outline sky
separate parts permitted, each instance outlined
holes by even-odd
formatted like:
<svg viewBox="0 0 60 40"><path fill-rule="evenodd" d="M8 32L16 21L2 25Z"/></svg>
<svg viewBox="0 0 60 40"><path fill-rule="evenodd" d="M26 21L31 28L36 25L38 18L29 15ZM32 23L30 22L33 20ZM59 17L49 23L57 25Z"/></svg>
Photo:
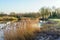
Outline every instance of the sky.
<svg viewBox="0 0 60 40"><path fill-rule="evenodd" d="M50 7L50 8L54 6L56 7L60 7L60 0L0 0L0 12L10 13L11 12L18 12L16 13L23 12L35 12L39 11L40 8L45 7Z"/></svg>

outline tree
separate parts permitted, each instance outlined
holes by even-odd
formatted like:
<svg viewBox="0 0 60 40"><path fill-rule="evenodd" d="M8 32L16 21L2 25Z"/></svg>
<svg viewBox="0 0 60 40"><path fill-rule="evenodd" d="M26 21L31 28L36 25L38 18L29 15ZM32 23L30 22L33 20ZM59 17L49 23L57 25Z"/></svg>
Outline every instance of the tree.
<svg viewBox="0 0 60 40"><path fill-rule="evenodd" d="M39 9L41 17L44 19L48 18L48 17L50 14L51 13L50 8L43 8L45 7L41 8L40 11Z"/></svg>
<svg viewBox="0 0 60 40"><path fill-rule="evenodd" d="M0 12L0 17L5 16L6 16L8 15L3 12Z"/></svg>
<svg viewBox="0 0 60 40"><path fill-rule="evenodd" d="M16 13L15 12L11 12L10 15L16 15Z"/></svg>

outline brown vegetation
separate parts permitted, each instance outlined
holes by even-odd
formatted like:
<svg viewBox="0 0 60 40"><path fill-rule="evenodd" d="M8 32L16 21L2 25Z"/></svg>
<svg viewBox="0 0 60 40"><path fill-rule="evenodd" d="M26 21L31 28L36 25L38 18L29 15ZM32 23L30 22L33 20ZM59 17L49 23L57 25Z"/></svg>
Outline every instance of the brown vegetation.
<svg viewBox="0 0 60 40"><path fill-rule="evenodd" d="M0 21L11 21L16 20L18 19L14 17L4 16L2 17L0 17Z"/></svg>
<svg viewBox="0 0 60 40"><path fill-rule="evenodd" d="M25 19L27 18L22 19L20 22L15 23L11 23L10 25L5 28L7 29L4 29L4 33L5 37L4 36L5 40L33 40L33 36L35 35L35 32L40 30L40 27L39 29L37 24L37 27L35 27L31 26L38 23L38 21L36 20L32 20L29 18Z"/></svg>

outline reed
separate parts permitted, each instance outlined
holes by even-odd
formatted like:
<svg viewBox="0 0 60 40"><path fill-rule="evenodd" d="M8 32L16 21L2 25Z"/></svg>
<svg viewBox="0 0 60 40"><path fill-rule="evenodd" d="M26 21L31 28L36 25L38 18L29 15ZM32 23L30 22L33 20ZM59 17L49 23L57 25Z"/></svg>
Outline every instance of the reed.
<svg viewBox="0 0 60 40"><path fill-rule="evenodd" d="M5 38L4 36L5 40L33 40L34 36L35 36L35 32L38 30L41 30L38 28L36 28L31 25L35 25L33 24L37 22L33 22L32 20L20 20L22 21L15 23L17 24L13 23L6 27L6 29L4 29L4 34Z"/></svg>

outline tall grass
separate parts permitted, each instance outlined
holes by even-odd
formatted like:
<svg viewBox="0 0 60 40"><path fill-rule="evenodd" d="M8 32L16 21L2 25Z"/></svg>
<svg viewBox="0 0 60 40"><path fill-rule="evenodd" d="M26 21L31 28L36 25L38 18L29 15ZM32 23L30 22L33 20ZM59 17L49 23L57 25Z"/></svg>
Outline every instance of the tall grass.
<svg viewBox="0 0 60 40"><path fill-rule="evenodd" d="M5 40L33 40L34 38L35 32L40 30L40 27L39 29L37 25L37 28L33 27L32 24L33 26L36 22L35 20L35 22L31 20L21 20L21 21L16 23L12 23L8 26L7 26L5 30L4 28L4 34L5 38L4 36ZM37 22L38 22L38 21L37 20Z"/></svg>

